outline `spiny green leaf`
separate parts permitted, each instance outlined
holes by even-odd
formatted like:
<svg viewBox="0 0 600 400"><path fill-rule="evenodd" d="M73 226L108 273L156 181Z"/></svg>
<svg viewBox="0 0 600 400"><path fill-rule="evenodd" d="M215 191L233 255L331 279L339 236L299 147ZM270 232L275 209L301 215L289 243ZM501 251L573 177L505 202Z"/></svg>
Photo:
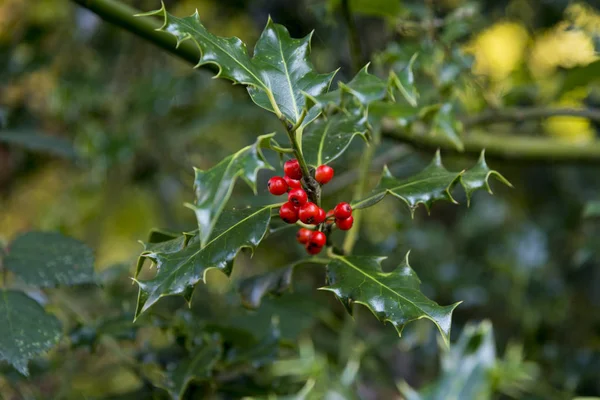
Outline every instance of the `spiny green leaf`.
<svg viewBox="0 0 600 400"><path fill-rule="evenodd" d="M493 175L501 182L512 188L512 184L496 171L489 169L489 168L485 160L485 151L482 151L477 164L473 167L465 171L460 177L460 181L465 191L467 199L467 205L470 205L471 198L473 193L478 190L484 188L488 193L493 194L493 193L489 184L489 178Z"/></svg>
<svg viewBox="0 0 600 400"><path fill-rule="evenodd" d="M326 109L329 105L337 109L345 108L345 99L349 97L357 100L360 105L365 109L373 102L387 99L394 100L392 89L394 85L398 85L390 78L387 82L376 76L368 73L369 64L365 65L349 83L338 82L339 89L331 91L315 96L306 93L308 106L312 109L316 108L320 110Z"/></svg>
<svg viewBox="0 0 600 400"><path fill-rule="evenodd" d="M191 239L184 248L178 251L167 250L149 251L142 252L141 257L149 259L156 264L157 272L155 277L146 281L135 280L139 286L138 304L136 311L136 318L164 296L181 295L189 302L195 285L201 281L205 281L206 272L211 269L221 269L226 275L230 273L233 260L241 248L249 248L253 250L262 240L267 231L271 216L271 205L266 207L235 210L222 213L207 243L201 247L198 236Z"/></svg>
<svg viewBox="0 0 600 400"><path fill-rule="evenodd" d="M28 375L28 360L38 356L54 347L58 342L62 333L61 325L57 318L47 312L35 301L21 292L10 290L1 290L0 297L0 359L8 361L12 365L22 374Z"/></svg>
<svg viewBox="0 0 600 400"><path fill-rule="evenodd" d="M408 264L408 253L403 263L391 272L383 272L380 264L384 257L361 256L336 257L327 265L327 278L328 286L321 288L335 293L351 315L353 303L361 304L369 308L378 319L383 322L390 321L400 334L407 323L418 319L427 318L436 324L445 342L449 342L452 312L459 303L448 306L441 306L426 297L420 290L420 280Z"/></svg>
<svg viewBox="0 0 600 400"><path fill-rule="evenodd" d="M393 98L390 89L390 85L385 81L374 75L368 73L369 64L366 64L349 83L345 84L341 82L339 84L340 89L344 92L350 93L352 95L364 106L378 100L381 100L387 97Z"/></svg>
<svg viewBox="0 0 600 400"><path fill-rule="evenodd" d="M416 108L417 105L418 93L414 82L413 65L417 57L416 52L411 58L407 66L401 70L398 75L394 74L391 75L391 80L400 91L409 104Z"/></svg>
<svg viewBox="0 0 600 400"><path fill-rule="evenodd" d="M424 205L429 212L431 205L436 201L446 200L457 204L456 200L452 197L451 191L459 181L466 192L469 202L473 192L478 189L486 187L489 192L489 177L493 175L506 185L511 186L505 178L497 172L489 169L482 154L477 164L469 170L457 172L450 172L442 164L440 153L438 150L431 163L423 170L414 176L400 180L392 176L386 166L381 179L378 185L369 196L352 204L353 208L358 209L372 206L389 194L403 201L409 208L412 215L420 203Z"/></svg>
<svg viewBox="0 0 600 400"><path fill-rule="evenodd" d="M244 279L239 283L238 288L242 301L243 305L248 308L259 308L262 299L267 293L279 295L287 290L291 284L294 265L281 268Z"/></svg>
<svg viewBox="0 0 600 400"><path fill-rule="evenodd" d="M260 149L268 145L274 134L260 135L254 144L246 147L227 157L213 167L205 171L195 168L195 179L194 183L196 198L194 205L189 207L195 212L198 222L201 245L205 245L212 232L214 226L232 193L237 178L241 177L252 189L256 193L256 184L257 174L260 169L274 169L267 162Z"/></svg>
<svg viewBox="0 0 600 400"><path fill-rule="evenodd" d="M303 135L302 142L303 153L308 164L316 167L320 165L327 164L331 162L343 154L355 136L359 136L366 140L365 135L367 131L366 122L366 118L359 116L348 116L344 114L336 114L325 120L321 119L316 121L307 127Z"/></svg>
<svg viewBox="0 0 600 400"><path fill-rule="evenodd" d="M5 258L5 266L29 284L44 287L50 287L58 285L71 285L94 282L94 258L92 250L85 244L75 239L67 237L55 232L28 232L16 238L10 245L8 254Z"/></svg>
<svg viewBox="0 0 600 400"><path fill-rule="evenodd" d="M167 371L166 378L161 386L168 391L172 399L177 400L183 398L186 390L191 382L201 382L210 379L212 374L212 370L222 355L222 346L220 338L216 335L209 336L204 334L200 347L193 349L193 353L187 358L180 361L172 371Z"/></svg>
<svg viewBox="0 0 600 400"><path fill-rule="evenodd" d="M315 96L327 90L335 73L317 74L309 60L311 34L301 39L292 39L286 28L269 20L255 47L253 59L249 57L245 44L238 38L225 38L210 34L202 24L197 12L189 17L179 18L167 13L163 3L162 9L139 15L141 16L162 15L165 20L161 30L175 36L178 43L191 39L198 45L201 55L197 67L209 63L215 64L220 68L217 77L229 79L235 83L247 85L250 96L257 105L275 113L280 118L285 118L293 124L298 122L305 106L305 99L303 92Z"/></svg>
<svg viewBox="0 0 600 400"><path fill-rule="evenodd" d="M290 121L294 124L298 122L305 106L305 94L316 95L328 90L335 72L327 74L317 74L309 60L310 44L312 33L301 39L292 39L284 26L274 23L270 18L256 45L252 61L258 68L262 78L269 90L265 91L255 87L248 87L250 95L256 104L279 115L278 110ZM269 97L271 93L279 110L273 108L273 104Z"/></svg>

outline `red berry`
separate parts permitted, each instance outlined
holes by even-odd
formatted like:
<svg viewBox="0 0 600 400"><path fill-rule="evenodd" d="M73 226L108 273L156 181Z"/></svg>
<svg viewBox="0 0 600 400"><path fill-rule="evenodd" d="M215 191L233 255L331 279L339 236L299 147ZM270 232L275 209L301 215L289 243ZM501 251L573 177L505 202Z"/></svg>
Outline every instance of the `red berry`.
<svg viewBox="0 0 600 400"><path fill-rule="evenodd" d="M338 228L345 231L351 229L354 219L351 215L347 218L343 219L336 219L335 222Z"/></svg>
<svg viewBox="0 0 600 400"><path fill-rule="evenodd" d="M280 207L279 214L282 220L287 223L291 224L295 223L298 219L298 210L292 203L288 202L286 202Z"/></svg>
<svg viewBox="0 0 600 400"><path fill-rule="evenodd" d="M310 245L310 243L307 243L306 245L306 249L309 254L314 255L315 255L321 252L322 251L322 247L314 246Z"/></svg>
<svg viewBox="0 0 600 400"><path fill-rule="evenodd" d="M308 199L306 192L302 189L292 189L288 194L288 201L292 203L295 207L299 207L302 206L307 203Z"/></svg>
<svg viewBox="0 0 600 400"><path fill-rule="evenodd" d="M276 176L269 179L268 184L268 189L271 194L279 196L287 192L288 188L288 185L284 179L284 178L277 176Z"/></svg>
<svg viewBox="0 0 600 400"><path fill-rule="evenodd" d="M309 246L317 247L321 247L325 246L326 242L326 235L322 232L318 231L314 231L310 239L307 244Z"/></svg>
<svg viewBox="0 0 600 400"><path fill-rule="evenodd" d="M299 218L303 223L310 224L315 224L317 219L319 215L319 208L315 203L309 202L300 207L298 214Z"/></svg>
<svg viewBox="0 0 600 400"><path fill-rule="evenodd" d="M291 159L293 160L289 160L284 163L284 171L285 175L293 179L294 179L298 180L302 178L302 172L299 163L297 159Z"/></svg>
<svg viewBox="0 0 600 400"><path fill-rule="evenodd" d="M305 228L301 228L297 233L296 237L298 242L302 244L306 244L309 241L313 234L313 231L309 229Z"/></svg>
<svg viewBox="0 0 600 400"><path fill-rule="evenodd" d="M334 169L331 167L327 165L322 165L318 167L317 168L315 172L315 177L316 181L323 185L327 183L333 178L334 174Z"/></svg>
<svg viewBox="0 0 600 400"><path fill-rule="evenodd" d="M315 231L309 240L306 244L306 249L309 254L318 254L326 244L326 237L324 233L319 231Z"/></svg>
<svg viewBox="0 0 600 400"><path fill-rule="evenodd" d="M317 217L316 218L314 222L314 224L319 224L325 221L326 217L326 215L325 211L321 208L319 208Z"/></svg>
<svg viewBox="0 0 600 400"><path fill-rule="evenodd" d="M352 208L349 203L345 202L340 202L334 209L334 214L337 220L338 219L345 219L351 216L352 214Z"/></svg>
<svg viewBox="0 0 600 400"><path fill-rule="evenodd" d="M283 178L286 182L290 189L302 189L302 184L300 180L293 179L285 175Z"/></svg>

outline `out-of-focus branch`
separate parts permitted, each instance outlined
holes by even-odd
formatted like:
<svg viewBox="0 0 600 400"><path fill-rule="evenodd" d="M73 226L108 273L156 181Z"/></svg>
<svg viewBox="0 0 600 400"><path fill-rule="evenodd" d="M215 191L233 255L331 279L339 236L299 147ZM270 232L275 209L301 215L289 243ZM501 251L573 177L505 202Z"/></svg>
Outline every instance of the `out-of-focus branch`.
<svg viewBox="0 0 600 400"><path fill-rule="evenodd" d="M482 113L463 118L463 125L468 128L477 125L511 121L516 122L531 119L539 119L551 117L562 116L581 117L596 121L600 121L600 110L588 108L564 108L542 107L530 107L526 108L516 108L490 109L482 112Z"/></svg>
<svg viewBox="0 0 600 400"><path fill-rule="evenodd" d="M541 137L529 137L518 135L471 134L463 137L465 155L477 155L485 148L487 157L518 161L576 163L600 163L600 141L582 144L571 143L559 140ZM176 49L174 40L166 34L155 30L160 26L160 22L151 18L139 18L133 17L138 11L115 0L71 0L92 11L107 21L119 26L149 41L183 59L195 65L199 57L199 51L191 41L183 41ZM552 108L529 108L521 109L490 110L476 116L465 118L464 123L466 127L497 121L515 121L556 116L575 116L600 121L600 111L589 109ZM422 135L412 135L388 120L383 126L383 135L411 145L416 148L433 149L440 148L449 152L457 152L440 138ZM216 72L216 67L211 64L206 64L201 67Z"/></svg>

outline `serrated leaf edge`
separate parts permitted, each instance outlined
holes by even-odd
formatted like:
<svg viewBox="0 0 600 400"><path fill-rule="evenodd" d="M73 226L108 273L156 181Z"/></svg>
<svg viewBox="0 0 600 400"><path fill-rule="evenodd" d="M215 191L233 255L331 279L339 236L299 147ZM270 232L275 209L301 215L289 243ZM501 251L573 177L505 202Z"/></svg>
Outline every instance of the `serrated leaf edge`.
<svg viewBox="0 0 600 400"><path fill-rule="evenodd" d="M134 318L134 322L136 322L140 315L141 315L161 299L165 297L182 295L184 297L189 307L191 307L191 302L192 298L191 293L186 297L185 292L179 293L170 293L166 294L162 293L153 301L149 304L146 300L142 300L144 293L143 288L146 286L144 282L138 280L137 277L132 277L131 279L139 286L137 305ZM199 254L203 249L238 225L266 209L271 209L274 205L269 205L260 208L260 209L239 221L237 223L221 233L202 247L195 253L188 258L189 259ZM251 257L252 257L256 248L264 238L269 231L268 226L270 224L271 216L269 211L269 214L267 228L258 241L257 246L247 245L239 247L231 259L232 264L239 253L244 249L251 249ZM217 267L212 266L205 269L201 278L197 280L186 289L191 288L192 293L197 284L201 281L205 283L208 271L215 269L221 270ZM140 256L151 260L154 266L158 263L154 257L156 257L158 253L152 252L143 252Z"/></svg>
<svg viewBox="0 0 600 400"><path fill-rule="evenodd" d="M348 304L342 303L352 316L352 308L348 308L354 303L362 305L369 309L376 318L383 323L390 322L396 330L399 336L401 336L404 328L410 322L422 319L428 319L434 323L438 329L442 337L445 344L449 347L450 343L450 338L451 326L450 324L446 333L443 329L433 317L429 315L416 304L392 289L362 271L362 270L346 260L345 257L335 255L333 258L341 261L354 269L401 298L419 308L424 315L420 317L408 320L403 324L398 324L386 317L380 317L372 307L368 303L358 300L349 300ZM448 306L439 306L448 309L449 307L448 317L451 321L453 312L456 307L463 302L459 301ZM338 299L343 300L340 296L337 295L336 291L328 287L321 287L317 289L334 293ZM408 251L403 261L410 267L409 260L410 251ZM385 256L381 256L376 258L378 263L379 264L388 257ZM392 273L395 269L391 271Z"/></svg>

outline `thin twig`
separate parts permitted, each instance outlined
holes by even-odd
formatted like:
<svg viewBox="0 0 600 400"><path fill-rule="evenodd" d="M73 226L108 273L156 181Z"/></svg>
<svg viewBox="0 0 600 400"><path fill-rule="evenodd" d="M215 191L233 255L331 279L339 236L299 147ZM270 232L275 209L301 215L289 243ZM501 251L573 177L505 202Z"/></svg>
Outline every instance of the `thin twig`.
<svg viewBox="0 0 600 400"><path fill-rule="evenodd" d="M482 112L482 113L466 117L462 119L463 125L468 128L477 125L510 121L521 121L531 119L541 119L551 117L561 116L580 117L589 119L595 121L600 121L600 110L588 108L563 108L541 107L531 107L527 108L519 108L489 109Z"/></svg>

